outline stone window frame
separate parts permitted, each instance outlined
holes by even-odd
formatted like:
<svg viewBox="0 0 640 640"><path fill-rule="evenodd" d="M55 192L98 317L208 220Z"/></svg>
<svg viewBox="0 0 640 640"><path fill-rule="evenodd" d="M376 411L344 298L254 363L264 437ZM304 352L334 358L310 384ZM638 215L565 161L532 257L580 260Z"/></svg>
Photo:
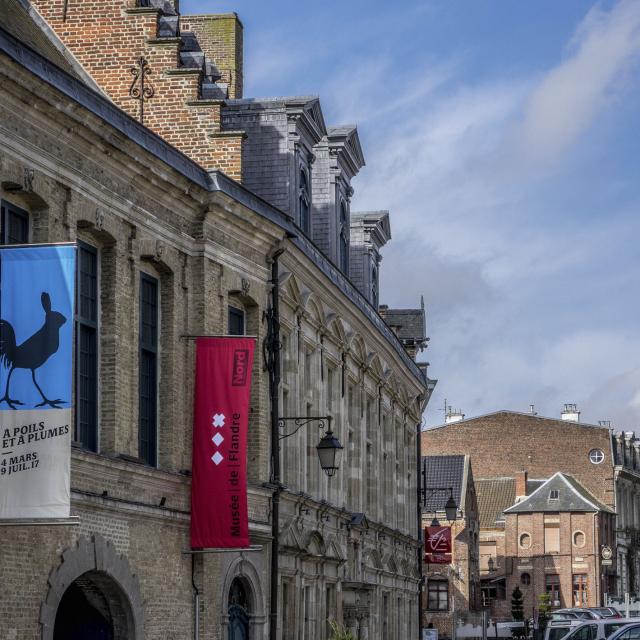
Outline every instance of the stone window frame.
<svg viewBox="0 0 640 640"><path fill-rule="evenodd" d="M605 456L604 452L599 448L594 448L589 451L588 457L591 464L598 465L604 462Z"/></svg>
<svg viewBox="0 0 640 640"><path fill-rule="evenodd" d="M531 533L527 531L524 531L519 534L518 539L518 544L519 548L524 549L531 549L533 539ZM528 536L529 540L529 543L526 547L522 542L522 541L525 536Z"/></svg>
<svg viewBox="0 0 640 640"><path fill-rule="evenodd" d="M586 544L586 535L584 531L580 530L575 530L572 534L572 545L577 548L584 548ZM577 544L576 542L576 538L579 534L583 536L583 540L582 544Z"/></svg>

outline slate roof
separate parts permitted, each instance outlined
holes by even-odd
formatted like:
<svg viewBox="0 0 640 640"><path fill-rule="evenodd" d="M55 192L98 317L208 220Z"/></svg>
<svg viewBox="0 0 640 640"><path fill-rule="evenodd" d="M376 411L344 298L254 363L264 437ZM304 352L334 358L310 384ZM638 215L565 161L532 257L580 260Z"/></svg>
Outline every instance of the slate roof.
<svg viewBox="0 0 640 640"><path fill-rule="evenodd" d="M426 338L425 315L424 309L387 309L384 317L385 321L391 328L395 330L400 340L404 341L406 340L418 342L423 342Z"/></svg>
<svg viewBox="0 0 640 640"><path fill-rule="evenodd" d="M504 511L513 505L516 498L514 478L494 478L492 479L476 479L475 483L479 514L479 524L481 528L496 528L496 522L504 521Z"/></svg>
<svg viewBox="0 0 640 640"><path fill-rule="evenodd" d="M602 511L613 513L611 509L596 498L572 476L563 473L557 472L530 495L506 510L506 513L561 512L591 512ZM551 491L557 492L558 500L550 500Z"/></svg>
<svg viewBox="0 0 640 640"><path fill-rule="evenodd" d="M428 489L438 487L452 487L454 500L460 509L462 505L462 498L466 455L444 455L440 456L422 456L422 463L426 473L426 478L423 486ZM444 511L446 503L450 495L448 490L427 492L426 502L423 511L428 512Z"/></svg>

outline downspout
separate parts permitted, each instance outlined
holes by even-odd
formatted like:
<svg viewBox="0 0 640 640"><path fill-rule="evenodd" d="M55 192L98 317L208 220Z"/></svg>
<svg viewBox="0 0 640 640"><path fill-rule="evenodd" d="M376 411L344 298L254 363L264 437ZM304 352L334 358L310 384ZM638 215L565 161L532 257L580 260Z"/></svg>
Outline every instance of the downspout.
<svg viewBox="0 0 640 640"><path fill-rule="evenodd" d="M191 571L192 585L194 593L194 640L199 640L200 632L200 593L198 588L195 582L195 567L194 569L195 561L195 556L192 552L191 557Z"/></svg>
<svg viewBox="0 0 640 640"><path fill-rule="evenodd" d="M419 575L418 596L418 639L422 638L423 610L423 590L424 586L423 565L423 550L424 544L422 522L422 490L421 459L421 423L416 424L416 462L417 466L416 470L417 484L417 517L419 546L417 550L417 558Z"/></svg>
<svg viewBox="0 0 640 640"><path fill-rule="evenodd" d="M277 640L278 609L279 557L279 509L281 488L280 465L280 446L278 420L279 416L279 390L281 377L280 352L279 293L279 269L278 258L285 251L280 241L269 254L268 260L271 264L271 306L267 313L268 327L268 334L265 346L265 358L269 375L269 386L271 406L270 416L271 422L271 484L273 488L272 499L272 532L271 555L270 596L269 635L270 640Z"/></svg>

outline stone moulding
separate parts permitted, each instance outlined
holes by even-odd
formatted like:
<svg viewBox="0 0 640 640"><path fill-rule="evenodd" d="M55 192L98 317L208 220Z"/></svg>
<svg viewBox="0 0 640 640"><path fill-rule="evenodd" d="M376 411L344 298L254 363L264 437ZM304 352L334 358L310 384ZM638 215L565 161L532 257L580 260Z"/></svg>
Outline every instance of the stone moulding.
<svg viewBox="0 0 640 640"><path fill-rule="evenodd" d="M114 545L99 534L95 534L89 539L82 537L75 548L67 548L62 554L62 561L60 565L52 569L48 579L49 589L41 608L39 621L42 627L41 640L53 640L56 615L64 593L73 582L85 574L94 572L112 581L119 589L129 605L131 620L128 640L142 640L144 636L144 609L137 576L133 573L126 557L117 553Z"/></svg>

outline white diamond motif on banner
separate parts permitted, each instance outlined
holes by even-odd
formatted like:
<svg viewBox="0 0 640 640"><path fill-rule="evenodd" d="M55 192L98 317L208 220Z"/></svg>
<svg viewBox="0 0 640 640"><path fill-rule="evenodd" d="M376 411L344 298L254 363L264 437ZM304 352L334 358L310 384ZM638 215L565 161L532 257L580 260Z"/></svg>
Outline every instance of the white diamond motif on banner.
<svg viewBox="0 0 640 640"><path fill-rule="evenodd" d="M212 440L216 446L218 446L224 441L224 437L219 433L217 433L213 436Z"/></svg>
<svg viewBox="0 0 640 640"><path fill-rule="evenodd" d="M223 414L215 414L212 419L212 423L213 427L219 428L224 427L225 423L225 415Z"/></svg>
<svg viewBox="0 0 640 640"><path fill-rule="evenodd" d="M223 459L223 456L218 452L216 452L211 458L214 463L214 464L219 465Z"/></svg>

